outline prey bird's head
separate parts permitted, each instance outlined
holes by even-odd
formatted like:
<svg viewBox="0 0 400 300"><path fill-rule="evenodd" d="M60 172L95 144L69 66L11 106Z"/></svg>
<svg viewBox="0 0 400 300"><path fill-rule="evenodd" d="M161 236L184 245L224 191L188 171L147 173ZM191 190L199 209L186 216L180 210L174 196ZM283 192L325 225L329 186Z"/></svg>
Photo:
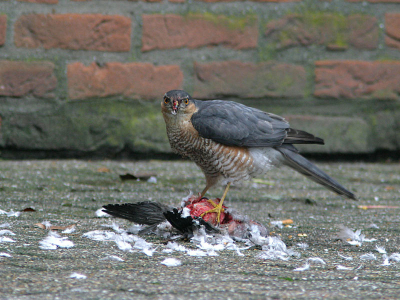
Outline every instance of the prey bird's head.
<svg viewBox="0 0 400 300"><path fill-rule="evenodd" d="M193 109L194 105L193 98L186 92L182 90L172 90L165 93L161 105L164 111L166 111L172 115L176 115L182 113L187 113Z"/></svg>

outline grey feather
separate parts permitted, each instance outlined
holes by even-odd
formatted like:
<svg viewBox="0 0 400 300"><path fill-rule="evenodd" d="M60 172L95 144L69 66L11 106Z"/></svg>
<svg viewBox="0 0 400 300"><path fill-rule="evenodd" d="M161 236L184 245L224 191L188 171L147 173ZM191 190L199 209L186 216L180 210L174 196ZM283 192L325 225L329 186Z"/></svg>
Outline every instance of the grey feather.
<svg viewBox="0 0 400 300"><path fill-rule="evenodd" d="M198 110L193 115L191 119L193 126L203 138L207 138L228 146L261 147L270 147L279 146L286 143L291 144L323 144L323 140L312 135L306 132L289 128L289 123L282 117L253 108L231 101L215 100L209 101L193 100Z"/></svg>
<svg viewBox="0 0 400 300"><path fill-rule="evenodd" d="M358 200L355 195L340 184L334 179L325 173L305 158L299 154L297 150L294 146L290 145L282 145L284 146L274 148L282 153L285 159L285 164L316 182L322 185L340 195L342 195L354 200Z"/></svg>

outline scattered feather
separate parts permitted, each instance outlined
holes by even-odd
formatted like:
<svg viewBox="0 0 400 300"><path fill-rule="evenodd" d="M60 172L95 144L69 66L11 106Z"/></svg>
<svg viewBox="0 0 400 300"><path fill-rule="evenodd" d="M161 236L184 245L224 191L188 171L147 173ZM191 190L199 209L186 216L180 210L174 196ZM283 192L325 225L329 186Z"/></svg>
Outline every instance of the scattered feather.
<svg viewBox="0 0 400 300"><path fill-rule="evenodd" d="M175 258L167 258L165 259L160 263L166 266L172 267L179 266L181 265L181 261Z"/></svg>
<svg viewBox="0 0 400 300"><path fill-rule="evenodd" d="M347 261L351 261L354 259L350 256L346 256L342 255L339 253L338 252L339 257L340 257Z"/></svg>
<svg viewBox="0 0 400 300"><path fill-rule="evenodd" d="M8 237L4 236L0 236L0 243L10 242L12 243L16 241Z"/></svg>
<svg viewBox="0 0 400 300"><path fill-rule="evenodd" d="M148 256L153 256L153 254L156 250L156 248L152 249L153 248L146 248L141 251Z"/></svg>
<svg viewBox="0 0 400 300"><path fill-rule="evenodd" d="M114 231L118 233L122 233L126 231L122 229L121 229L117 223L113 222L111 223L113 224L104 224L101 226L113 229Z"/></svg>
<svg viewBox="0 0 400 300"><path fill-rule="evenodd" d="M188 195L188 196L182 198L180 206L183 207L185 207L190 198L192 198L193 194L191 190Z"/></svg>
<svg viewBox="0 0 400 300"><path fill-rule="evenodd" d="M114 241L118 248L123 251L127 251L132 250L132 245L128 242L121 236L120 235L116 235L114 239Z"/></svg>
<svg viewBox="0 0 400 300"><path fill-rule="evenodd" d="M110 255L108 256L107 256L99 260L108 260L122 262L125 260L115 255Z"/></svg>
<svg viewBox="0 0 400 300"><path fill-rule="evenodd" d="M386 254L383 254L383 261L382 266L388 266L390 265L389 258Z"/></svg>
<svg viewBox="0 0 400 300"><path fill-rule="evenodd" d="M311 266L307 263L306 263L302 266L294 269L293 271L298 272L300 272L308 270L310 267Z"/></svg>
<svg viewBox="0 0 400 300"><path fill-rule="evenodd" d="M187 254L190 256L194 256L199 257L207 256L208 254L208 253L199 249L195 249L197 250L187 250Z"/></svg>
<svg viewBox="0 0 400 300"><path fill-rule="evenodd" d="M5 230L0 230L0 236L6 235L10 235L14 236L16 234L12 232L12 231L4 229Z"/></svg>
<svg viewBox="0 0 400 300"><path fill-rule="evenodd" d="M82 274L76 273L72 273L69 277L69 278L78 279L86 279L87 277L87 276Z"/></svg>
<svg viewBox="0 0 400 300"><path fill-rule="evenodd" d="M100 241L112 241L115 239L116 233L109 231L94 230L83 234L82 236L93 240Z"/></svg>
<svg viewBox="0 0 400 300"><path fill-rule="evenodd" d="M75 225L70 225L72 226L69 226L64 230L61 232L65 234L70 234L74 232L75 232L76 228Z"/></svg>
<svg viewBox="0 0 400 300"><path fill-rule="evenodd" d="M343 225L340 225L339 228L340 228L340 232L338 234L338 238L342 240L343 241L347 241L349 244L354 245L361 246L362 242L364 241L365 237L362 233L361 235L361 230L359 229L353 232L351 229Z"/></svg>
<svg viewBox="0 0 400 300"><path fill-rule="evenodd" d="M143 238L142 238L135 236L134 239L135 245L134 243L134 248L140 250L149 249L154 245L151 243L146 242Z"/></svg>
<svg viewBox="0 0 400 300"><path fill-rule="evenodd" d="M297 246L303 250L305 250L310 246L306 243L298 243Z"/></svg>
<svg viewBox="0 0 400 300"><path fill-rule="evenodd" d="M0 252L0 257L6 257L10 258L13 256L5 252Z"/></svg>
<svg viewBox="0 0 400 300"><path fill-rule="evenodd" d="M362 243L360 241L356 241L352 240L351 241L347 241L347 243L353 246L358 246L358 247L362 246Z"/></svg>
<svg viewBox="0 0 400 300"><path fill-rule="evenodd" d="M375 260L377 259L375 255L372 253L366 253L368 254L364 254L360 256L360 259L363 260Z"/></svg>
<svg viewBox="0 0 400 300"><path fill-rule="evenodd" d="M71 241L66 237L62 237L56 233L57 232L50 231L47 237L41 241L39 243L39 248L43 250L54 250L58 248L70 248L74 246L74 243Z"/></svg>
<svg viewBox="0 0 400 300"><path fill-rule="evenodd" d="M386 254L387 253L384 247L376 245L375 250L378 252L382 254Z"/></svg>
<svg viewBox="0 0 400 300"><path fill-rule="evenodd" d="M157 178L155 176L151 176L147 181L149 183L151 183L156 184L157 182Z"/></svg>
<svg viewBox="0 0 400 300"><path fill-rule="evenodd" d="M400 253L392 253L389 257L389 261L391 261L400 262Z"/></svg>
<svg viewBox="0 0 400 300"><path fill-rule="evenodd" d="M353 270L353 268L344 266L342 265L337 265L336 268L338 270Z"/></svg>
<svg viewBox="0 0 400 300"><path fill-rule="evenodd" d="M326 264L324 260L318 257L311 257L307 259L307 262L311 262L325 265Z"/></svg>
<svg viewBox="0 0 400 300"><path fill-rule="evenodd" d="M272 226L278 227L279 228L283 228L283 224L282 221L271 221L270 224Z"/></svg>
<svg viewBox="0 0 400 300"><path fill-rule="evenodd" d="M168 242L166 246L168 250L169 249L170 249L174 251L182 252L186 252L187 250L187 248L182 245L177 244L179 243L173 242Z"/></svg>
<svg viewBox="0 0 400 300"><path fill-rule="evenodd" d="M101 208L97 210L96 211L95 213L96 217L101 218L106 217L110 217L112 216L103 211L103 208Z"/></svg>
<svg viewBox="0 0 400 300"><path fill-rule="evenodd" d="M127 232L133 234L137 235L143 228L143 226L138 224L132 224L132 226L127 229Z"/></svg>
<svg viewBox="0 0 400 300"><path fill-rule="evenodd" d="M10 212L5 211L0 209L0 215L4 215L3 214L7 216L8 217L19 217L21 213L19 212L15 212L11 210Z"/></svg>
<svg viewBox="0 0 400 300"><path fill-rule="evenodd" d="M366 228L376 229L379 229L379 226L373 223L371 224Z"/></svg>
<svg viewBox="0 0 400 300"><path fill-rule="evenodd" d="M262 250L264 250L263 252L257 255L258 258L270 260L274 260L278 259L283 260L288 260L291 256L300 257L300 254L297 252L287 248L283 241L277 237L272 237L270 236L266 238L265 239L266 242L262 245Z"/></svg>
<svg viewBox="0 0 400 300"><path fill-rule="evenodd" d="M191 210L187 207L184 207L182 210L181 218L186 218L191 216L190 211Z"/></svg>

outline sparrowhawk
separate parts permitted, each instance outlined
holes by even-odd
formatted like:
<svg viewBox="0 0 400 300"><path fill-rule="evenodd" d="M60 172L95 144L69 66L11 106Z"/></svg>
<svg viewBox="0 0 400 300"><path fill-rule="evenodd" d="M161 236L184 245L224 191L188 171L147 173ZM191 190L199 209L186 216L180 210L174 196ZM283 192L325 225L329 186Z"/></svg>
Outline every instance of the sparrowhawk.
<svg viewBox="0 0 400 300"><path fill-rule="evenodd" d="M164 95L161 106L169 141L172 149L179 154L192 160L199 166L205 175L206 185L200 196L203 197L207 190L217 184L227 185L218 205L214 209L207 212L215 212L219 215L223 209L222 205L231 183L249 180L274 168L283 165L288 166L338 194L355 200L356 196L301 155L293 144L324 144L323 140L307 132L290 128L289 123L282 117L240 104L232 101L218 100L203 101L194 99L186 92L182 90L171 90Z"/></svg>

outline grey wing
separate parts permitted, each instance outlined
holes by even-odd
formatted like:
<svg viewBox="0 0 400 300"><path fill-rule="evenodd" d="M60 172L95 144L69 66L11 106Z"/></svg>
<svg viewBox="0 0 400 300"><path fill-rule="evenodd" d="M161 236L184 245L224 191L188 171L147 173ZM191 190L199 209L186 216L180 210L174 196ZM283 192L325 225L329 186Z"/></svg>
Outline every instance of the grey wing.
<svg viewBox="0 0 400 300"><path fill-rule="evenodd" d="M206 101L195 100L196 107L198 108L197 112L193 114L191 120L194 127L202 137L207 138L226 145L233 146L258 147L266 147L281 146L287 136L287 131L289 124L282 117L272 114L231 101L224 101L220 100Z"/></svg>

